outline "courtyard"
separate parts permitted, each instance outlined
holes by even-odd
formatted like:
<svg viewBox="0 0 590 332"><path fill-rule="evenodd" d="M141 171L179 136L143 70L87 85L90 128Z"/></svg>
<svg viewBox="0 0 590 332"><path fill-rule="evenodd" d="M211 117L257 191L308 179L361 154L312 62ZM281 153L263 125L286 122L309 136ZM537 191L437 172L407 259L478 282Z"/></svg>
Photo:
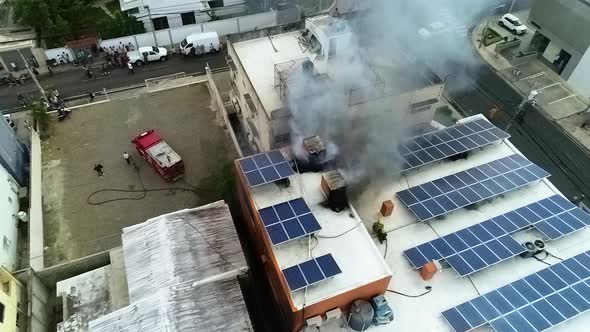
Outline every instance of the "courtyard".
<svg viewBox="0 0 590 332"><path fill-rule="evenodd" d="M42 144L43 176L43 209L45 266L51 266L119 246L123 228L169 212L202 205L222 198L215 185L223 174L224 165L236 157L236 153L227 134L216 120L216 113L205 82L188 86L85 107L74 111L70 118L60 122L53 118L50 125L49 136ZM174 183L165 182L140 156L131 142L135 136L149 129L155 129L182 158L186 169L184 178ZM137 166L128 165L122 157L124 152L128 152ZM103 165L104 177L99 178L93 168L98 163ZM116 190L135 190L134 192Z"/></svg>

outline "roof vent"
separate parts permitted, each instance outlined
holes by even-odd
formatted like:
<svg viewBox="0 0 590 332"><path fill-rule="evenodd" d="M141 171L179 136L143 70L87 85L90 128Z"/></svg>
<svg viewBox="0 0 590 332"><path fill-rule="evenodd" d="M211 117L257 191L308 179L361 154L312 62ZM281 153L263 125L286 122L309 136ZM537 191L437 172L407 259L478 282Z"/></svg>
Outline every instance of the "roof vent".
<svg viewBox="0 0 590 332"><path fill-rule="evenodd" d="M327 198L327 202L330 209L336 212L340 212L346 208L348 204L347 205L346 183L342 175L339 170L334 170L322 174L321 183L321 188Z"/></svg>

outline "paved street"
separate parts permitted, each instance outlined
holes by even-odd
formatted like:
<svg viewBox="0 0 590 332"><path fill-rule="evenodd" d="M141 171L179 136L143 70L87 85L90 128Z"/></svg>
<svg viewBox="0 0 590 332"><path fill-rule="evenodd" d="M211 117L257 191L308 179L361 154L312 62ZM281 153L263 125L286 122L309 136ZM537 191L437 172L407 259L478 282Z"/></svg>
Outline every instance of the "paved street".
<svg viewBox="0 0 590 332"><path fill-rule="evenodd" d="M52 76L42 76L39 81L44 88L55 88L59 90L62 98L88 93L90 91L101 91L103 88L110 89L127 86L144 82L145 79L172 74L180 72L190 73L203 72L207 62L213 68L217 68L226 66L225 58L226 53L204 56L200 58L190 57L186 58L180 55L172 56L166 63L154 63L135 69L135 75L129 75L127 69L114 69L111 75L107 77L99 77L89 80L85 75L81 68L73 71L56 73ZM34 82L30 80L18 87L9 88L7 84L0 86L0 110L5 110L16 106L17 97L19 93L27 94L36 92ZM100 71L100 67L92 70L96 76ZM100 66L96 62L93 66Z"/></svg>

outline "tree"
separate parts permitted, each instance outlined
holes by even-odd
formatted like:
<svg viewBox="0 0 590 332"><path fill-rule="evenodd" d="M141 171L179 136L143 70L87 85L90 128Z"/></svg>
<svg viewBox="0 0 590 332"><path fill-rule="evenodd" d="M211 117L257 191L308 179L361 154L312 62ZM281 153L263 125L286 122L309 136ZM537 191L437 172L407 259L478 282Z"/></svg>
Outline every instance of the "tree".
<svg viewBox="0 0 590 332"><path fill-rule="evenodd" d="M42 103L38 102L33 102L27 106L30 112L31 118L33 119L34 127L38 130L41 137L44 137L49 125L49 115L46 109Z"/></svg>

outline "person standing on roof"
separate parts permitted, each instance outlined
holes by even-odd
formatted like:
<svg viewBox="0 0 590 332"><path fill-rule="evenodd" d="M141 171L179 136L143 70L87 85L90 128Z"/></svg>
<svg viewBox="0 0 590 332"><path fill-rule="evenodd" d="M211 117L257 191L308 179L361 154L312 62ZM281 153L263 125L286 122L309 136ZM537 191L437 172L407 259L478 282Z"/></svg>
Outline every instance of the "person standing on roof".
<svg viewBox="0 0 590 332"><path fill-rule="evenodd" d="M124 158L128 165L130 165L131 161L131 159L130 155L126 152L123 153L123 158Z"/></svg>
<svg viewBox="0 0 590 332"><path fill-rule="evenodd" d="M96 171L100 179L101 178L104 176L103 167L100 163L96 164L95 164L94 168L92 169Z"/></svg>

